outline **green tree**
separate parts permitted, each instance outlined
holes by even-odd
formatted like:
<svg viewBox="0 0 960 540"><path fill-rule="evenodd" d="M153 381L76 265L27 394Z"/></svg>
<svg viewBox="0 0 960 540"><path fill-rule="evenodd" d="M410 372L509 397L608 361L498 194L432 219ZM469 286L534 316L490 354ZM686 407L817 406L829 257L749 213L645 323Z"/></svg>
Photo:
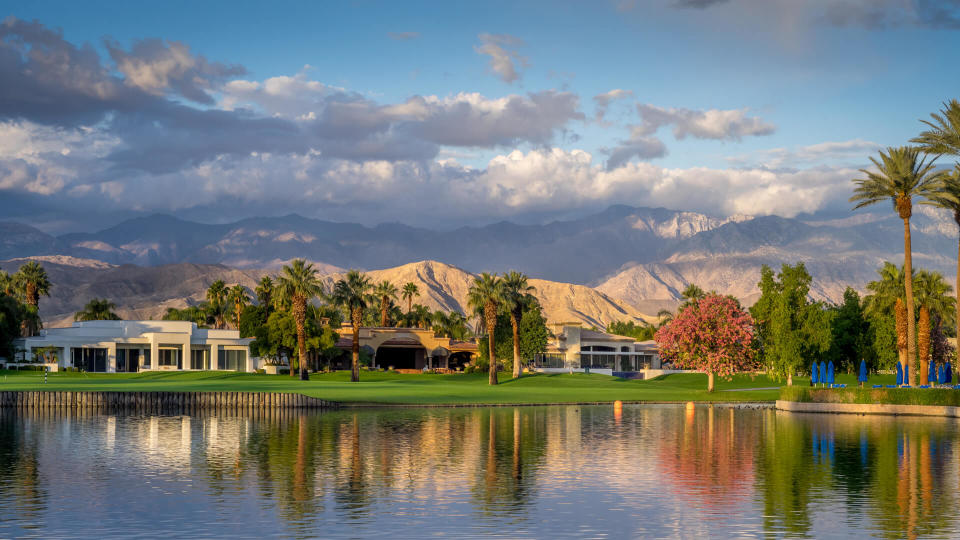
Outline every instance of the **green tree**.
<svg viewBox="0 0 960 540"><path fill-rule="evenodd" d="M397 300L398 289L391 282L384 280L377 284L374 289L374 296L379 299L380 307L380 326L384 327L388 326L389 320L389 309L393 301Z"/></svg>
<svg viewBox="0 0 960 540"><path fill-rule="evenodd" d="M606 332L612 334L632 337L639 341L645 341L653 339L655 328L642 320L639 325L633 321L615 321L608 324L606 328ZM672 318L672 313L669 314Z"/></svg>
<svg viewBox="0 0 960 540"><path fill-rule="evenodd" d="M960 230L960 164L956 164L951 174L941 174L939 187L930 198L931 203L950 212L955 222ZM957 269L956 273L955 290L960 291L960 240L958 242ZM960 303L958 303L954 315L957 331L956 335L960 336ZM953 104L957 105L956 120L960 123L960 104L954 99Z"/></svg>
<svg viewBox="0 0 960 540"><path fill-rule="evenodd" d="M863 304L859 295L853 288L847 287L843 296L843 301L832 309L833 313L831 329L832 333L831 347L828 353L829 358L836 364L837 369L852 373L858 371L860 360L866 360L869 366L874 369L876 361L872 345L871 330L871 325L864 311Z"/></svg>
<svg viewBox="0 0 960 540"><path fill-rule="evenodd" d="M545 319L542 314L542 310L539 303L533 303L523 312L520 324L520 342L519 346L521 358L531 361L538 354L545 353L550 334L547 328Z"/></svg>
<svg viewBox="0 0 960 540"><path fill-rule="evenodd" d="M25 308L13 295L0 293L0 357L9 358L14 358L13 341L19 337L21 332L21 326Z"/></svg>
<svg viewBox="0 0 960 540"><path fill-rule="evenodd" d="M207 303L203 303L195 306L188 306L182 309L172 308L168 308L162 318L162 320L170 320L194 322L200 328L207 328L208 320L211 320L209 314L209 308Z"/></svg>
<svg viewBox="0 0 960 540"><path fill-rule="evenodd" d="M272 307L272 299L274 288L274 283L270 276L263 276L258 283L255 289L254 293L256 297L258 305L268 307L268 309Z"/></svg>
<svg viewBox="0 0 960 540"><path fill-rule="evenodd" d="M75 313L75 321L117 320L121 318L113 311L117 308L115 304L106 299L93 298L84 306L83 310Z"/></svg>
<svg viewBox="0 0 960 540"><path fill-rule="evenodd" d="M303 259L294 259L290 265L284 266L281 274L278 278L278 287L280 294L290 299L294 321L296 326L297 348L301 379L307 379L306 362L306 305L313 298L323 293L323 286L312 263L308 263ZM291 365L291 375L293 375L293 370Z"/></svg>
<svg viewBox="0 0 960 540"><path fill-rule="evenodd" d="M352 359L351 382L359 382L359 362L360 358L359 335L360 326L363 319L364 311L374 300L371 296L372 285L369 277L357 270L349 270L345 277L336 282L331 297L333 303L346 309L350 317L352 329Z"/></svg>
<svg viewBox="0 0 960 540"><path fill-rule="evenodd" d="M227 302L232 306L232 314L235 327L239 330L240 326L240 320L243 312L249 303L250 298L245 287L239 284L237 284L230 288L228 292Z"/></svg>
<svg viewBox="0 0 960 540"><path fill-rule="evenodd" d="M0 270L0 294L14 297L16 289L16 279L8 273L6 271Z"/></svg>
<svg viewBox="0 0 960 540"><path fill-rule="evenodd" d="M930 121L920 120L930 128L924 131L917 137L911 140L913 144L918 144L923 151L929 154L938 155L948 154L960 157L960 101L953 99L943 104L944 108L939 113L932 113Z"/></svg>
<svg viewBox="0 0 960 540"><path fill-rule="evenodd" d="M750 311L757 324L757 333L761 348L761 358L771 373L779 377L786 377L788 386L792 386L792 376L801 367L807 365L829 349L832 337L830 323L831 313L821 303L808 301L809 287L812 279L802 262L792 266L783 263L780 273L775 276L768 266L762 265L760 282L761 296Z"/></svg>
<svg viewBox="0 0 960 540"><path fill-rule="evenodd" d="M949 316L955 312L955 299L949 295L953 290L940 273L921 269L917 273L915 281L916 302L919 306L918 329L918 344L919 362L918 366L921 384L928 384L929 364L931 353L931 339L934 329L931 325L931 313L939 322L945 315Z"/></svg>
<svg viewBox="0 0 960 540"><path fill-rule="evenodd" d="M912 276L912 258L910 222L914 197L929 198L937 189L938 177L934 170L934 159L927 162L926 158L920 158L920 149L913 147L890 148L880 152L880 160L870 157L877 171L861 169L866 178L854 180L856 187L850 201L856 203L854 210L887 200L891 200L896 211L904 224L904 271L906 276ZM915 342L916 325L912 315L907 318L907 365L912 364L916 356ZM907 314L914 314L914 303L911 279L905 282L905 298ZM909 372L911 385L915 384L915 369Z"/></svg>
<svg viewBox="0 0 960 540"><path fill-rule="evenodd" d="M864 309L871 322L873 333L873 344L878 360L878 366L886 368L893 366L892 355L896 354L896 360L902 367L907 365L907 324L905 296L905 285L906 281L903 269L888 261L878 271L879 279L868 283L866 287L870 293L864 299Z"/></svg>
<svg viewBox="0 0 960 540"><path fill-rule="evenodd" d="M51 287L51 283L45 270L37 261L29 261L20 267L18 271L13 277L16 287L21 290L26 304L32 309L21 320L21 329L24 336L35 335L42 325L39 316L39 296L49 296L49 291Z"/></svg>
<svg viewBox="0 0 960 540"><path fill-rule="evenodd" d="M489 356L489 371L488 384L493 385L498 384L497 375L495 337L497 321L497 315L503 308L506 298L503 282L496 274L483 273L476 277L468 292L468 305L477 313L481 315L487 331Z"/></svg>
<svg viewBox="0 0 960 540"><path fill-rule="evenodd" d="M403 285L402 291L402 295L403 299L407 301L408 305L408 313L411 311L413 298L417 297L419 294L419 288L414 282L408 282Z"/></svg>
<svg viewBox="0 0 960 540"><path fill-rule="evenodd" d="M504 292L504 308L508 312L512 329L513 345L513 368L512 373L514 378L519 378L522 371L522 363L520 351L520 322L526 305L530 303L536 288L529 284L528 276L520 272L510 271L502 277Z"/></svg>
<svg viewBox="0 0 960 540"><path fill-rule="evenodd" d="M206 292L209 313L212 318L215 329L223 329L226 325L226 298L228 293L226 285L224 281L218 279L211 284Z"/></svg>

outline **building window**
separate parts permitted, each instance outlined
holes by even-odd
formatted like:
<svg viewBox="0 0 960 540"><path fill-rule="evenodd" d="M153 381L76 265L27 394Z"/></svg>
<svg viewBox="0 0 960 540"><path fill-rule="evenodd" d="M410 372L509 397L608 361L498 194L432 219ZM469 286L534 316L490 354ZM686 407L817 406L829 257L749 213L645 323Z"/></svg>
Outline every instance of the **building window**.
<svg viewBox="0 0 960 540"><path fill-rule="evenodd" d="M192 349L191 354L190 369L199 370L210 370L210 359L209 361L210 354L209 349Z"/></svg>
<svg viewBox="0 0 960 540"><path fill-rule="evenodd" d="M178 365L178 349L158 349L158 366L163 367L172 367Z"/></svg>
<svg viewBox="0 0 960 540"><path fill-rule="evenodd" d="M218 361L218 369L223 370L242 371L246 370L246 350L234 350L220 349Z"/></svg>
<svg viewBox="0 0 960 540"><path fill-rule="evenodd" d="M72 348L72 356L74 367L87 372L107 372L107 348Z"/></svg>

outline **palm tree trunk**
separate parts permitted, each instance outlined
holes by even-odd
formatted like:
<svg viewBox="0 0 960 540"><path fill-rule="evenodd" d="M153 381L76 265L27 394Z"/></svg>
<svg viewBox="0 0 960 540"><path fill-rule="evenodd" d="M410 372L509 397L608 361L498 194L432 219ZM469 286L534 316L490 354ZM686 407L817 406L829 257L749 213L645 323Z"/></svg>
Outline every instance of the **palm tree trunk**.
<svg viewBox="0 0 960 540"><path fill-rule="evenodd" d="M519 323L517 314L514 310L511 314L511 321L513 336L513 378L519 378L521 374L521 364L519 348Z"/></svg>
<svg viewBox="0 0 960 540"><path fill-rule="evenodd" d="M381 298L381 327L387 327L388 311L388 306L387 297L385 296Z"/></svg>
<svg viewBox="0 0 960 540"><path fill-rule="evenodd" d="M293 300L294 315L297 333L298 351L298 366L302 376L305 370L304 368L306 352L305 341L305 298L295 297ZM294 371L291 365L290 375L294 377Z"/></svg>
<svg viewBox="0 0 960 540"><path fill-rule="evenodd" d="M916 361L916 327L913 292L912 255L910 224L909 216L904 219L904 273L907 319L907 362L910 367L909 374L909 383L912 387L916 385L916 369L913 367Z"/></svg>
<svg viewBox="0 0 960 540"><path fill-rule="evenodd" d="M929 384L929 366L928 364L930 352L930 339L931 333L929 308L925 305L921 305L920 310L918 328L918 352L920 361L919 376L921 385L925 385Z"/></svg>
<svg viewBox="0 0 960 540"><path fill-rule="evenodd" d="M30 281L26 282L26 287L25 294L27 303L37 308L38 304L38 296L36 284Z"/></svg>
<svg viewBox="0 0 960 540"><path fill-rule="evenodd" d="M489 385L498 385L496 360L495 355L495 339L496 317L496 306L491 302L485 303L484 316L488 333L489 378L488 381Z"/></svg>
<svg viewBox="0 0 960 540"><path fill-rule="evenodd" d="M359 332L362 315L362 310L355 308L351 311L352 333L352 355L351 378L351 382L359 382L359 352L360 348L359 341Z"/></svg>

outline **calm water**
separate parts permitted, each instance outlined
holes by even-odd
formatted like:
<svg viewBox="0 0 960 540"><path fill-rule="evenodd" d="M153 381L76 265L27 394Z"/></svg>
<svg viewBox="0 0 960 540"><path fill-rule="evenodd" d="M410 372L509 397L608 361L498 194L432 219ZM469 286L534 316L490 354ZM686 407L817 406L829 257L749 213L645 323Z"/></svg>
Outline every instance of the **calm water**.
<svg viewBox="0 0 960 540"><path fill-rule="evenodd" d="M257 416L138 416L8 412L0 416L0 537L257 537L270 536L425 537L429 536L580 537L723 537L803 536L960 537L960 435L957 420L808 415L702 406L690 411L678 406L626 406L619 416L609 407L569 407L504 409L415 409Z"/></svg>

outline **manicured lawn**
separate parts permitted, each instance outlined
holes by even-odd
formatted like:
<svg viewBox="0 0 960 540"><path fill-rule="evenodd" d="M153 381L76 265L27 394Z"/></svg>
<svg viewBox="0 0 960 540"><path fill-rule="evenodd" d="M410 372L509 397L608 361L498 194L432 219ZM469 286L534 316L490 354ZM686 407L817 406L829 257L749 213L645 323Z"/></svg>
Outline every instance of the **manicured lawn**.
<svg viewBox="0 0 960 540"><path fill-rule="evenodd" d="M405 375L383 372L362 372L360 384L349 383L349 371L312 375L308 383L283 375L278 376L221 372L110 374L50 373L46 385L40 372L0 371L0 390L101 391L229 391L252 392L297 392L327 400L358 403L411 404L468 404L593 402L636 401L769 401L777 399L782 384L762 375L738 375L729 380L717 377L717 391L712 394L706 392L706 374L673 374L649 381L629 381L596 374L548 374L526 375L517 381L502 373L499 386L489 387L486 374L428 375ZM892 383L892 376L873 377L870 383L885 384ZM856 376L840 375L837 381L855 385ZM809 379L795 378L795 385L807 385Z"/></svg>

